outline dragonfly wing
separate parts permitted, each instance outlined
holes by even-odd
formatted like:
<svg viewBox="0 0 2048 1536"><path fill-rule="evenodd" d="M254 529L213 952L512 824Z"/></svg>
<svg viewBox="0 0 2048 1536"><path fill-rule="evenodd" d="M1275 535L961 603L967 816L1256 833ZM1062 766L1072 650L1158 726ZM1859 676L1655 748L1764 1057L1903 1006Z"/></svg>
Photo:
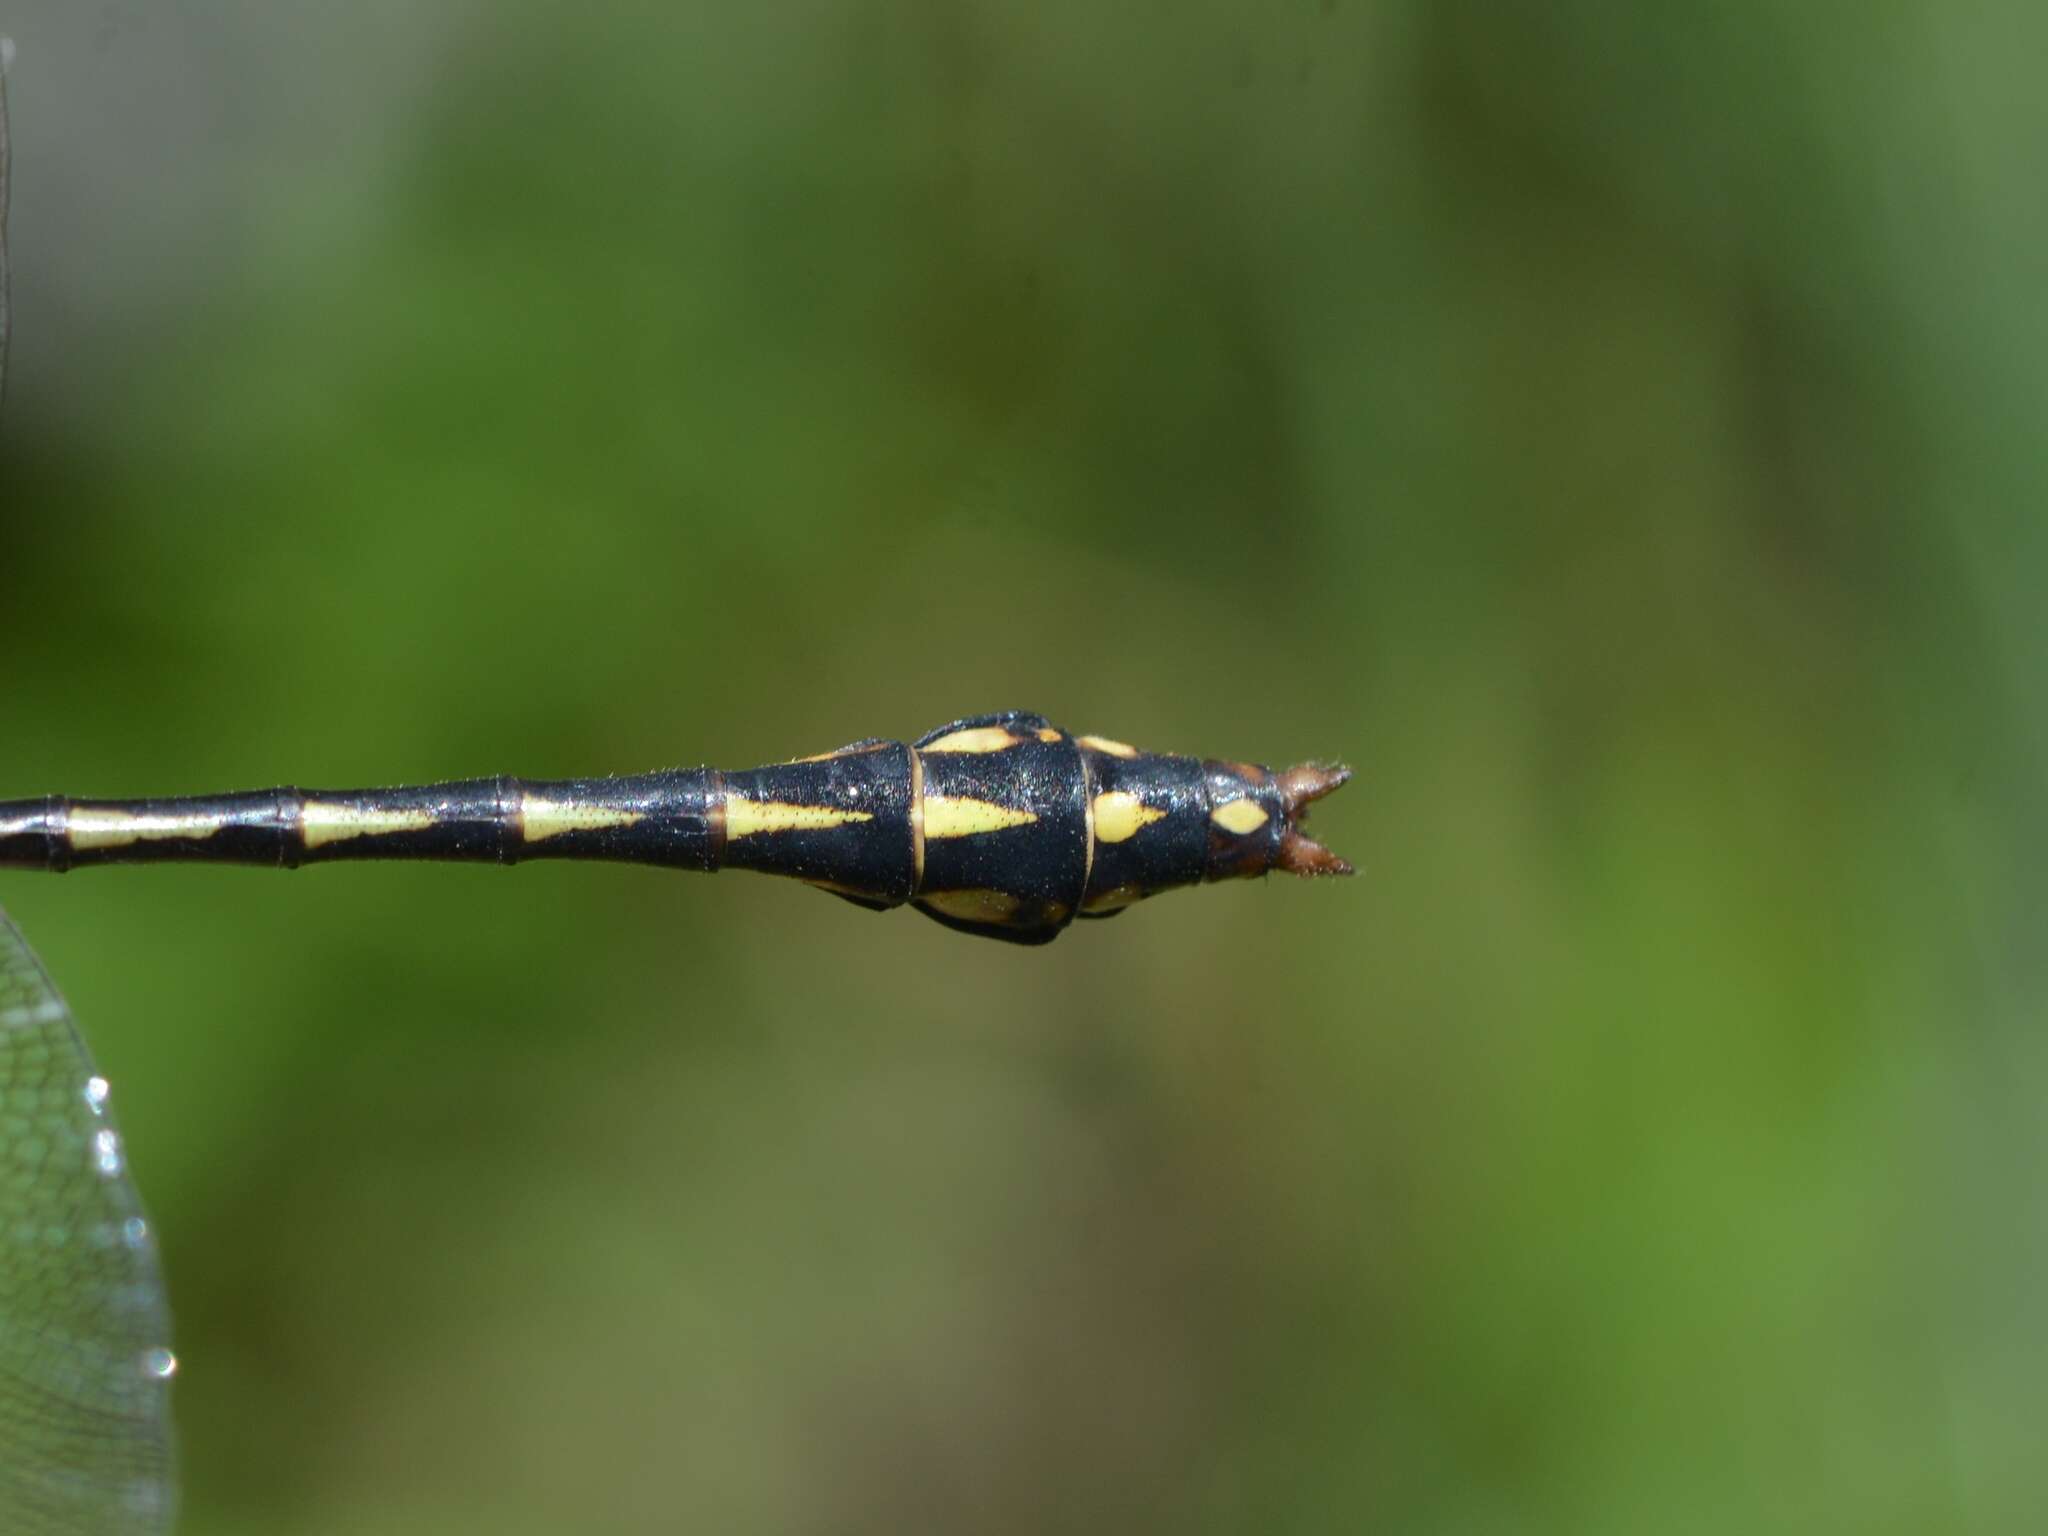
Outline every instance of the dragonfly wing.
<svg viewBox="0 0 2048 1536"><path fill-rule="evenodd" d="M15 926L0 911L0 1530L11 1536L74 1536L166 1532L173 1516L174 1486L167 1400L171 1370L168 1317L153 1238L128 1175L106 1090L61 998Z"/></svg>

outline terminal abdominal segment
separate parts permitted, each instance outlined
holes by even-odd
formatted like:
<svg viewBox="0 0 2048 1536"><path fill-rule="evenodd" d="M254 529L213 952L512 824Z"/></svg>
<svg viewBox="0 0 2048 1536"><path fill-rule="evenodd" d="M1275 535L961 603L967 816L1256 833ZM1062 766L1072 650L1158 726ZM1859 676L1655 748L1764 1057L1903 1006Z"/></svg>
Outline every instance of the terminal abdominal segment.
<svg viewBox="0 0 2048 1536"><path fill-rule="evenodd" d="M332 860L417 859L514 863L539 857L631 862L701 870L744 869L793 877L875 910L911 902L947 927L1020 943L1047 943L1075 917L1104 918L1164 889L1280 871L1305 876L1351 874L1351 866L1301 831L1308 805L1347 782L1347 767L1309 763L1276 773L1256 764L1149 753L1104 736L1072 736L1034 713L1008 712L958 720L910 744L874 738L809 758L746 770L686 769L612 778L541 782L501 776L418 787L336 792L282 788L235 794L118 801L53 798L0 802L0 865L60 870L96 864L190 861L289 867Z"/></svg>

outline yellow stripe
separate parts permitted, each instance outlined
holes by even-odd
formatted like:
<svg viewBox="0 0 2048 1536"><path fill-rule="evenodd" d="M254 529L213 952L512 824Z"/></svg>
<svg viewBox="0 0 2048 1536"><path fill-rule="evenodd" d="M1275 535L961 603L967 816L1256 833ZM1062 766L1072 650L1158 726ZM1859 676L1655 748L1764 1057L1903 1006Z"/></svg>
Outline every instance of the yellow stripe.
<svg viewBox="0 0 2048 1536"><path fill-rule="evenodd" d="M1245 835L1255 830L1268 820L1267 812L1251 799L1239 798L1214 808L1210 818L1215 824L1236 835Z"/></svg>
<svg viewBox="0 0 2048 1536"><path fill-rule="evenodd" d="M924 775L921 755L914 749L909 749L911 780L910 820L912 836L913 864L913 891L922 888L926 856L924 822Z"/></svg>
<svg viewBox="0 0 2048 1536"><path fill-rule="evenodd" d="M1095 836L1106 843L1119 843L1133 836L1144 827L1165 818L1166 811L1143 804L1136 795L1123 791L1110 791L1097 796L1093 802Z"/></svg>
<svg viewBox="0 0 2048 1536"><path fill-rule="evenodd" d="M424 810L400 811L364 808L337 803L308 801L304 803L302 824L304 845L308 850L365 836L381 836L431 829L435 823L434 813Z"/></svg>
<svg viewBox="0 0 2048 1536"><path fill-rule="evenodd" d="M851 745L826 752L808 755L790 760L790 764L797 764L827 761L851 755L866 755L879 751L892 744L886 741L855 745Z"/></svg>
<svg viewBox="0 0 2048 1536"><path fill-rule="evenodd" d="M70 812L66 827L68 843L74 850L83 851L125 847L139 842L178 839L205 839L215 834L223 824L218 817L199 813L141 814L75 805Z"/></svg>
<svg viewBox="0 0 2048 1536"><path fill-rule="evenodd" d="M978 799L926 794L924 798L924 835L928 840L960 837L1002 830L1033 823L1038 819L1034 813Z"/></svg>
<svg viewBox="0 0 2048 1536"><path fill-rule="evenodd" d="M1125 759L1134 758L1139 755L1137 749L1126 743L1112 739L1091 735L1083 735L1075 739L1083 747Z"/></svg>
<svg viewBox="0 0 2048 1536"><path fill-rule="evenodd" d="M1020 904L1019 897L999 890L977 888L926 893L918 899L921 905L962 921L1001 924L1014 915Z"/></svg>
<svg viewBox="0 0 2048 1536"><path fill-rule="evenodd" d="M534 796L523 796L520 811L523 839L528 843L536 843L569 833L607 830L632 826L644 819L644 812L558 801Z"/></svg>
<svg viewBox="0 0 2048 1536"><path fill-rule="evenodd" d="M984 754L1001 751L1018 744L1020 739L1005 728L993 726L963 729L953 732L923 746L920 750L927 752L950 752Z"/></svg>
<svg viewBox="0 0 2048 1536"><path fill-rule="evenodd" d="M1059 742L1062 738L1061 730L1051 727L1045 727L1038 729L1035 733L1039 741L1050 744Z"/></svg>
<svg viewBox="0 0 2048 1536"><path fill-rule="evenodd" d="M1144 891L1136 884L1123 884L1108 889L1089 898L1084 902L1083 910L1096 913L1119 910L1143 898Z"/></svg>
<svg viewBox="0 0 2048 1536"><path fill-rule="evenodd" d="M795 830L831 829L851 822L865 822L872 819L871 813L838 809L831 807L772 801L754 802L728 794L725 803L725 829L728 840L760 833L774 833Z"/></svg>
<svg viewBox="0 0 2048 1536"><path fill-rule="evenodd" d="M1095 806L1094 777L1086 753L1078 755L1078 763L1081 770L1084 818L1084 875L1082 886L1084 892L1091 886L1094 861L1097 850L1097 831L1095 823Z"/></svg>

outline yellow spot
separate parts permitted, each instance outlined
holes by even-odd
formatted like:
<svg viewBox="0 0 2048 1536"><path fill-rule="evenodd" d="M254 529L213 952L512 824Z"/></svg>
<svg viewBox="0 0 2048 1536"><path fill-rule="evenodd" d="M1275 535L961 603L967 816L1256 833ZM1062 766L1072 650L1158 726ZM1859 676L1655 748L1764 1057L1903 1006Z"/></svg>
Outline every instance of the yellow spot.
<svg viewBox="0 0 2048 1536"><path fill-rule="evenodd" d="M1083 735L1075 739L1082 747L1126 759L1134 758L1139 755L1137 749L1126 743L1112 739L1091 735Z"/></svg>
<svg viewBox="0 0 2048 1536"><path fill-rule="evenodd" d="M521 823L526 843L537 843L563 834L607 830L632 826L644 819L644 812L556 801L534 796L524 796L521 803Z"/></svg>
<svg viewBox="0 0 2048 1536"><path fill-rule="evenodd" d="M1021 903L1019 898L1009 893L992 889L964 889L927 893L919 898L921 905L961 921L991 923L1003 923L1014 915Z"/></svg>
<svg viewBox="0 0 2048 1536"><path fill-rule="evenodd" d="M1083 911L1102 912L1120 910L1145 896L1143 891L1137 884L1123 884L1106 890L1090 897L1084 902Z"/></svg>
<svg viewBox="0 0 2048 1536"><path fill-rule="evenodd" d="M1266 811L1250 798L1239 798L1214 808L1210 818L1215 824L1236 835L1248 834L1264 824L1268 818Z"/></svg>
<svg viewBox="0 0 2048 1536"><path fill-rule="evenodd" d="M951 752L983 754L1001 751L1018 744L1020 739L1005 728L993 726L964 729L952 732L924 746L921 750L927 752Z"/></svg>
<svg viewBox="0 0 2048 1536"><path fill-rule="evenodd" d="M1103 842L1119 843L1130 838L1144 827L1164 818L1168 812L1145 805L1136 795L1123 791L1110 791L1097 796L1093 803L1095 836Z"/></svg>
<svg viewBox="0 0 2048 1536"><path fill-rule="evenodd" d="M1037 738L1042 742L1050 744L1059 742L1062 738L1061 730L1051 727L1042 727L1036 731Z"/></svg>
<svg viewBox="0 0 2048 1536"><path fill-rule="evenodd" d="M431 811L374 809L329 802L308 801L304 804L302 821L304 844L308 850L364 836L381 836L412 831L428 830L435 825L435 817Z"/></svg>
<svg viewBox="0 0 2048 1536"><path fill-rule="evenodd" d="M926 839L954 838L997 831L1033 823L1038 819L1034 813L977 799L926 794L923 799L923 826Z"/></svg>
<svg viewBox="0 0 2048 1536"><path fill-rule="evenodd" d="M728 840L758 833L774 833L795 830L831 829L851 822L865 822L873 819L870 813L820 806L771 801L755 802L729 795L725 803L725 827Z"/></svg>
<svg viewBox="0 0 2048 1536"><path fill-rule="evenodd" d="M221 823L217 817L196 813L137 814L108 809L73 806L67 824L67 835L71 848L81 851L124 847L143 841L208 838L220 829Z"/></svg>

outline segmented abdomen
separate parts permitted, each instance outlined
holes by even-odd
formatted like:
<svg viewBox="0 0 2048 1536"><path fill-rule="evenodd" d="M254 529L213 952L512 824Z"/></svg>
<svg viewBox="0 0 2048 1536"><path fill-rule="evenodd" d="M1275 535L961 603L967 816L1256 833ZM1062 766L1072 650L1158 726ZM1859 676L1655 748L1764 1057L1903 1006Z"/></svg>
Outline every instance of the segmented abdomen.
<svg viewBox="0 0 2048 1536"><path fill-rule="evenodd" d="M185 861L294 866L310 862L403 858L517 863L538 857L636 862L711 871L728 866L797 878L869 907L885 908L910 901L947 926L1020 943L1046 942L1076 916L1105 917L1159 890L1282 867L1309 874L1349 868L1292 829L1298 808L1342 781L1342 770L1300 767L1277 780L1260 766L1146 753L1105 737L1073 737L1036 714L1013 712L960 720L909 744L873 739L814 757L742 771L690 769L616 778L537 782L506 777L367 791L266 790L231 795L119 801L0 801L0 864L60 870L93 864Z"/></svg>

